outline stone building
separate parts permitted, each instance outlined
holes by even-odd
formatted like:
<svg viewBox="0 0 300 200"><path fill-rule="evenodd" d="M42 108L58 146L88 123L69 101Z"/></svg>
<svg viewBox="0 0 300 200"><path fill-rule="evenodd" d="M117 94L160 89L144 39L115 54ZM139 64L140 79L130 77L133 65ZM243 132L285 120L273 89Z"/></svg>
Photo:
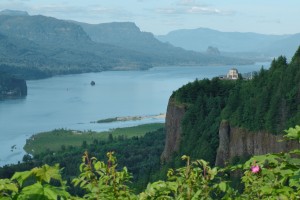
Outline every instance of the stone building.
<svg viewBox="0 0 300 200"><path fill-rule="evenodd" d="M238 74L238 70L236 68L232 68L232 70L231 68L227 74L226 78L229 79L233 80L237 80L239 76Z"/></svg>

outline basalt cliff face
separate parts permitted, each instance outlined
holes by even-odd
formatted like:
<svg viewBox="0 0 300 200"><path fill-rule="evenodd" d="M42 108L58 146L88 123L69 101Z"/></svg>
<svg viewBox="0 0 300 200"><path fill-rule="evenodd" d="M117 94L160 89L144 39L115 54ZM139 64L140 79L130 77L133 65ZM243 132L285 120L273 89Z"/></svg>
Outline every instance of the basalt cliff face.
<svg viewBox="0 0 300 200"><path fill-rule="evenodd" d="M283 139L282 135L274 135L265 131L261 131L255 132L248 131L242 128L236 127L231 126L229 122L224 120L220 123L219 130L219 146L217 152L216 158L215 165L220 166L225 166L227 162L231 162L235 157L242 157L254 155L260 155L270 153L286 152L293 149L300 148L299 143L290 141L286 141L278 142ZM175 101L171 98L168 104L166 116L166 140L164 150L161 156L161 162L167 162L171 160L172 154L179 151L180 147L180 143L182 136L182 121L186 112L187 108L183 105L173 102Z"/></svg>
<svg viewBox="0 0 300 200"><path fill-rule="evenodd" d="M181 124L183 118L186 110L185 106L181 105L175 103L173 99L170 99L168 104L166 116L166 121L165 125L166 129L166 140L164 150L161 156L161 158L162 162L169 161L173 153L178 151L180 146L180 142L182 129Z"/></svg>
<svg viewBox="0 0 300 200"><path fill-rule="evenodd" d="M217 153L215 165L220 166L225 166L227 162L231 162L234 157L240 157L252 155L260 155L269 153L273 153L286 152L293 149L300 148L299 143L292 141L286 141L278 142L283 139L282 135L273 135L265 131L251 132L244 129L230 126L229 121L222 121L220 125L219 132L219 147Z"/></svg>

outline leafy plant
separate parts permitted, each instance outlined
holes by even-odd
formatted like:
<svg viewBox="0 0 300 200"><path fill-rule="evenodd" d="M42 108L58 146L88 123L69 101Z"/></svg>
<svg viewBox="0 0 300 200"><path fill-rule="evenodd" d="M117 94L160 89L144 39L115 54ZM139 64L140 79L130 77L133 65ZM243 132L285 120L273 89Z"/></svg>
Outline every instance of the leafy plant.
<svg viewBox="0 0 300 200"><path fill-rule="evenodd" d="M94 158L90 158L87 152L84 153L80 167L81 174L73 180L74 185L78 186L86 191L83 197L79 197L71 196L66 190L67 186L61 177L61 170L58 165L51 167L47 165L27 171L15 173L11 179L0 179L0 199L71 199L75 200L88 199L134 199L145 200L160 199L193 200L222 199L226 200L237 199L243 200L254 199L274 199L287 200L300 199L300 150L296 149L287 153L268 154L264 155L254 156L243 164L222 168L210 167L208 162L201 160L191 161L189 156L182 156L182 160L186 161L186 166L174 170L170 169L167 175L169 180L149 183L145 191L138 195L134 194L128 186L130 182L131 176L125 167L120 170L117 169L116 158L113 152L107 152L108 159L107 164ZM232 187L226 174L243 171L240 183L245 187L240 191ZM299 141L300 137L300 126L295 126L297 127L286 130L286 139Z"/></svg>
<svg viewBox="0 0 300 200"><path fill-rule="evenodd" d="M38 168L34 168L29 171L19 172L15 173L11 179L0 179L0 195L1 199L45 199L68 199L70 196L66 190L67 186L66 187L66 182L62 180L60 172L61 172L59 165L51 166L45 165Z"/></svg>
<svg viewBox="0 0 300 200"><path fill-rule="evenodd" d="M82 159L83 163L80 165L80 169L81 173L79 177L74 179L73 182L75 186L79 186L87 191L87 192L84 196L85 199L133 199L134 195L125 183L129 183L131 177L125 166L120 172L116 170L117 165L116 162L116 157L113 156L114 152L108 152L107 155L108 159L108 163L106 165L104 162L98 161L95 157L89 158L87 151L85 153Z"/></svg>

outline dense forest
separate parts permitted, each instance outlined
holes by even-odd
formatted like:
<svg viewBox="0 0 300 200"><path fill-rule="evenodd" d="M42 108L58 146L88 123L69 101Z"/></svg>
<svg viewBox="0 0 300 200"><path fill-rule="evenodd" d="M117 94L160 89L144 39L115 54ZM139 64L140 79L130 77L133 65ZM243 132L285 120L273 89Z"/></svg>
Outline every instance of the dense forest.
<svg viewBox="0 0 300 200"><path fill-rule="evenodd" d="M22 79L16 78L13 76L6 73L0 73L0 100L1 98L18 97L23 97L27 95L27 88L26 81Z"/></svg>
<svg viewBox="0 0 300 200"><path fill-rule="evenodd" d="M225 108L222 112L222 118L227 119L234 125L248 129L252 131L262 130L266 130L274 134L280 134L283 130L300 122L300 81L299 83L300 77L300 47L289 64L285 57L281 56L273 61L269 70L261 69L259 73L255 75L251 81L237 81L236 85L230 93L228 101Z"/></svg>
<svg viewBox="0 0 300 200"><path fill-rule="evenodd" d="M197 80L182 87L173 93L171 98L179 104L184 104L187 109L186 113L182 122L182 138L179 151L175 156L174 162L183 154L190 155L193 159L202 158L214 164L218 143L218 131L221 120L225 119L229 121L231 125L249 130L254 132L260 130L267 131L273 134L282 134L284 129L300 124L300 51L300 47L289 64L286 58L281 56L273 60L270 69L266 70L262 67L260 71L255 74L252 80L240 78L236 81L213 79ZM171 166L181 166L183 163L173 163Z"/></svg>
<svg viewBox="0 0 300 200"><path fill-rule="evenodd" d="M300 164L300 148L286 153L274 154L270 154L255 156L242 164L230 166L224 168L212 167L204 159L193 160L188 156L184 155L180 158L187 163L185 167L174 169L169 169L167 173L167 180L149 183L145 189L141 193L136 194L130 185L132 177L127 167L119 168L114 152L106 152L107 160L106 162L90 156L87 151L83 154L80 166L80 174L72 179L72 183L67 182L61 175L62 170L58 164L53 166L45 165L21 172L17 172L9 179L0 179L0 199L42 199L53 200L68 199L72 200L95 199L126 199L145 200L168 199L183 199L188 200L203 199L207 200L218 199L228 200L237 199L243 200L254 199L270 199L295 200L300 198L299 170ZM300 141L300 125L293 128L289 128L286 132L285 138L288 140ZM238 173L242 175L238 182L238 187L235 187L230 179L231 173ZM82 194L75 194L70 193L70 186L82 191Z"/></svg>
<svg viewBox="0 0 300 200"><path fill-rule="evenodd" d="M220 115L225 106L231 90L236 84L236 82L228 80L221 80L218 78L214 78L211 80L206 79L202 80L197 80L184 86L175 92L171 97L175 99L178 104L185 104L187 108L187 112L186 112L182 122L182 140L180 145L180 149L178 153L179 157L184 154L190 155L193 158L202 158L212 163L213 163L219 143L218 140L218 130L221 119ZM176 157L175 160L181 160ZM178 167L178 164L174 165Z"/></svg>
<svg viewBox="0 0 300 200"><path fill-rule="evenodd" d="M64 168L63 173L63 177L70 181L74 177L78 176L80 172L78 166L80 165L83 152L87 151L91 157L96 157L102 159L102 160L106 158L105 153L113 150L118 158L118 170L126 165L128 169L133 175L133 182L131 185L138 193L147 186L147 183L156 180L162 176L160 172L160 155L163 149L165 136L164 129L159 129L156 131L147 133L141 137L135 136L131 138L127 138L125 135L116 137L109 135L106 141L94 139L93 143L89 144L85 141L82 141L81 147L69 146L62 145L60 151L48 151L36 154L32 157L28 154L24 156L23 163L15 165L7 165L0 168L0 178L7 178L12 176L17 171L24 171L44 164L53 165L60 162L60 166ZM77 194L81 192L75 188L71 188L71 193Z"/></svg>

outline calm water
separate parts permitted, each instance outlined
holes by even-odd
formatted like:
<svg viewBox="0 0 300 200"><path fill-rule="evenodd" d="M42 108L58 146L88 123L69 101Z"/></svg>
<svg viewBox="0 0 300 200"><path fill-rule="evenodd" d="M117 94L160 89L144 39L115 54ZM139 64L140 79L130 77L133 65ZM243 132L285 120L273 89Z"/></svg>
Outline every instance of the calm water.
<svg viewBox="0 0 300 200"><path fill-rule="evenodd" d="M148 119L140 121L122 122L103 124L94 124L89 122L112 117L123 116L152 115L165 113L169 97L173 91L177 89L183 85L196 79L211 78L218 75L227 73L231 66L220 66L210 67L203 66L199 67L159 67L153 68L147 71L119 71L60 76L42 80L28 81L28 93L27 97L23 99L0 101L0 166L9 163L14 163L22 159L24 154L23 147L27 138L36 133L43 131L48 131L57 128L63 128L81 130L95 130L99 131L119 127L131 126L144 123L155 122L163 122L165 119ZM263 64L265 68L269 68L269 63L259 63L254 65L240 66L234 66L242 73L248 72L260 69ZM92 80L96 82L95 86L89 85ZM14 149L10 148L15 145Z"/></svg>

